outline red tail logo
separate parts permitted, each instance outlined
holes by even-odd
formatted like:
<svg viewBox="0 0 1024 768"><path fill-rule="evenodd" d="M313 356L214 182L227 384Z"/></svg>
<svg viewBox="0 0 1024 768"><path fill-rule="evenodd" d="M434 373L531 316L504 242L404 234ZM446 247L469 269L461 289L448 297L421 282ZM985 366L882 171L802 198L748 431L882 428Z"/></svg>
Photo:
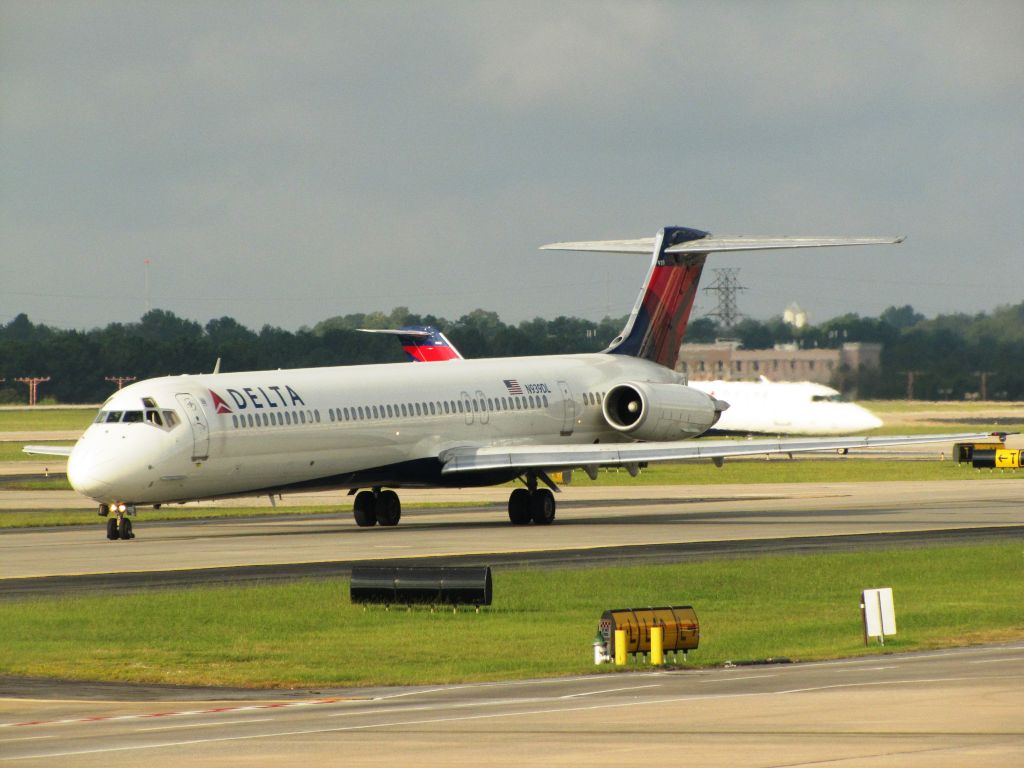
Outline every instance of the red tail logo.
<svg viewBox="0 0 1024 768"><path fill-rule="evenodd" d="M210 393L212 397L215 408L215 412L218 414L229 414L233 412L228 405L217 393L210 389Z"/></svg>

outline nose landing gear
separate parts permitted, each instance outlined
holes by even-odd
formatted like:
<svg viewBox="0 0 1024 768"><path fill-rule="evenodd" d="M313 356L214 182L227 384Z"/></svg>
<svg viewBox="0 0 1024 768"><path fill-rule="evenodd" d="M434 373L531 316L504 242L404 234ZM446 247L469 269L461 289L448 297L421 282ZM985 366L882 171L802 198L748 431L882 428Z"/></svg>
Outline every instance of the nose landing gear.
<svg viewBox="0 0 1024 768"><path fill-rule="evenodd" d="M129 540L135 538L132 528L132 523L128 515L135 515L135 507L131 505L119 504L108 505L100 504L98 515L102 517L107 517L106 530L106 535L109 540ZM109 516L111 512L115 513L113 517Z"/></svg>

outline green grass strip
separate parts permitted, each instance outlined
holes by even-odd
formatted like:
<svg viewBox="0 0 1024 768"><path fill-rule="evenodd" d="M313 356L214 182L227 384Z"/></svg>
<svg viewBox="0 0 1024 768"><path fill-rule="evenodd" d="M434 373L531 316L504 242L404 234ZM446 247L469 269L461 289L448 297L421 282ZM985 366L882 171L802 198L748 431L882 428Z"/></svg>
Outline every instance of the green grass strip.
<svg viewBox="0 0 1024 768"><path fill-rule="evenodd" d="M46 431L85 430L95 418L98 408L91 408L23 409L0 409L0 432L25 431Z"/></svg>
<svg viewBox="0 0 1024 768"><path fill-rule="evenodd" d="M266 687L409 685L516 679L595 672L590 644L604 609L632 606L693 604L701 622L701 648L690 655L690 665L716 665L725 661L785 657L802 660L877 654L883 649L863 644L858 597L862 588L889 586L894 589L899 634L887 642L884 651L904 651L1024 638L1024 545L1017 543L717 561L688 564L551 571L530 569L498 572L494 579L495 604L481 613L371 608L349 605L346 580L244 587L200 588L0 602L0 673L77 679Z"/></svg>

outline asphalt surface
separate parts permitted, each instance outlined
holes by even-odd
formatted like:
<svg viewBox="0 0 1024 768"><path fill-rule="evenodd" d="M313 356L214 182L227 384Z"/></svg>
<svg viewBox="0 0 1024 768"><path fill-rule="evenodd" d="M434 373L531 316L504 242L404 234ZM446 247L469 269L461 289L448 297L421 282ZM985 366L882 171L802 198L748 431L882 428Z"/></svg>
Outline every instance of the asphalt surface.
<svg viewBox="0 0 1024 768"><path fill-rule="evenodd" d="M135 521L135 540L108 542L100 518L96 526L6 531L0 533L0 595L65 589L82 586L135 588L168 583L293 578L344 574L353 562L420 559L518 565L523 563L582 564L620 560L661 561L703 556L875 546L990 535L976 529L1001 529L992 536L1017 535L1024 524L1024 484L1010 479L919 483L776 484L725 486L667 486L573 487L560 494L558 520L547 527L509 525L504 508L505 489L402 493L406 500L480 499L484 504L470 508L445 507L408 510L397 528L357 528L347 510L334 516L227 519L170 523L147 522L144 510Z"/></svg>
<svg viewBox="0 0 1024 768"><path fill-rule="evenodd" d="M640 671L584 677L411 689L316 691L301 697L213 701L33 701L0 698L0 763L33 766L246 766L250 765L445 766L463 764L526 766L668 763L707 766L1021 766L1024 760L1024 645L1013 644L896 655L875 654L864 658L817 663L656 672Z"/></svg>

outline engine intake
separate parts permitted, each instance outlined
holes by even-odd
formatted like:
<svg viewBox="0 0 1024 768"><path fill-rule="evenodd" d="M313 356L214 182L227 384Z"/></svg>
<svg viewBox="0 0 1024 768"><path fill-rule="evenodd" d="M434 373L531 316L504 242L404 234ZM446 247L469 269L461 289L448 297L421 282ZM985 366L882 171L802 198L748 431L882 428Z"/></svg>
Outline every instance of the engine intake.
<svg viewBox="0 0 1024 768"><path fill-rule="evenodd" d="M648 441L683 439L701 434L716 423L727 404L717 400L704 393L680 384L664 384L641 382L628 382L614 386L605 396L602 407L604 417L610 426L634 439Z"/></svg>

